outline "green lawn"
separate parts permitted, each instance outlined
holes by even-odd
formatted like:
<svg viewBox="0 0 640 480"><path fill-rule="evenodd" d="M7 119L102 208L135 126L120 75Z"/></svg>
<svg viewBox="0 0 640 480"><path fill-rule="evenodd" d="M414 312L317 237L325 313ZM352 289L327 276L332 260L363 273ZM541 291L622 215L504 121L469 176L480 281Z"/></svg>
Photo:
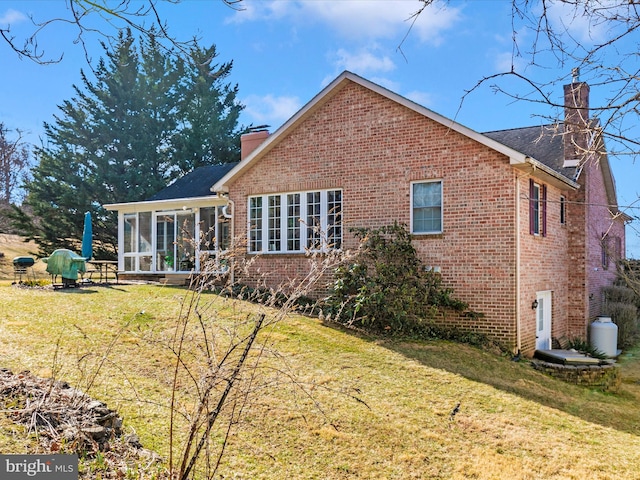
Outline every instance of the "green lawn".
<svg viewBox="0 0 640 480"><path fill-rule="evenodd" d="M377 478L508 479L631 479L640 477L640 352L625 353L622 364L624 382L618 394L603 393L563 383L536 372L526 361L512 362L506 357L464 345L440 341L410 342L375 340L326 326L316 319L291 314L279 320L274 310L206 294L200 299L198 310L184 331L183 359L192 377L183 368L177 381L175 410L179 413L177 437L183 438L194 399L203 387L202 378L211 372L204 360L220 358L235 327L242 336L250 330L250 320L263 311L269 323L259 337L248 363L259 366L245 370L235 396L229 396L235 418L219 472L224 478L307 479ZM0 283L0 367L63 379L104 401L124 417L126 431L136 430L143 444L169 459L169 411L176 346L174 336L184 300L192 300L186 289L146 285L89 286L71 290L28 289L16 287ZM25 453L30 442L6 418L0 422L0 452ZM222 445L222 428L214 431L211 448ZM451 418L452 409L460 402L459 412Z"/></svg>

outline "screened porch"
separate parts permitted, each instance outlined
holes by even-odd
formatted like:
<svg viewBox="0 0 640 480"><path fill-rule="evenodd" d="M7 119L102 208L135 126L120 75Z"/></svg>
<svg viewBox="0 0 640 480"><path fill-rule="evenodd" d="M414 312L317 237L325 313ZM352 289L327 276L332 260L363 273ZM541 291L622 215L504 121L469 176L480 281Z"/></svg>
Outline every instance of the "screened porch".
<svg viewBox="0 0 640 480"><path fill-rule="evenodd" d="M205 199L184 199L180 202L173 201L143 202L108 205L107 209L118 210L118 270L124 273L140 273L144 274L201 272L201 262L214 258L219 259L221 253L229 249L231 234L231 216L228 212L226 199L219 197L209 197Z"/></svg>

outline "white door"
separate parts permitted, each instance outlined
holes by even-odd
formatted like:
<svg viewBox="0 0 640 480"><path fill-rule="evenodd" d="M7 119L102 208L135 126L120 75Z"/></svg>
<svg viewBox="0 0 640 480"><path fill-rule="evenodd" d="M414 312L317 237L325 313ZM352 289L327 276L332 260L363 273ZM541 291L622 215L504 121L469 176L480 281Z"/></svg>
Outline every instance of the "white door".
<svg viewBox="0 0 640 480"><path fill-rule="evenodd" d="M541 292L537 292L536 325L536 350L547 350L551 349L551 333L552 311L552 298L551 291L545 291Z"/></svg>

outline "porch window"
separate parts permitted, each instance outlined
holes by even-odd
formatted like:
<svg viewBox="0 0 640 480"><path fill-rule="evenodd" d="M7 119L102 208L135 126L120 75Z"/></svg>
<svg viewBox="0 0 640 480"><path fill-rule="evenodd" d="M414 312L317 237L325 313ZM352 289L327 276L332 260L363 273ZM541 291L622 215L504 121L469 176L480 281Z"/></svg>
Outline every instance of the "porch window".
<svg viewBox="0 0 640 480"><path fill-rule="evenodd" d="M187 272L194 268L195 248L195 215L191 212L158 212L156 215L156 271L178 271Z"/></svg>
<svg viewBox="0 0 640 480"><path fill-rule="evenodd" d="M207 257L229 248L231 240L230 220L224 212L224 206L213 206L192 210L188 209L131 213L123 215L123 226L122 251L124 271L131 272L188 272L197 267L203 256L196 260L196 252L205 252Z"/></svg>
<svg viewBox="0 0 640 480"><path fill-rule="evenodd" d="M433 234L442 233L443 216L442 209L442 181L427 181L423 182L414 182L411 186L411 231L415 234Z"/></svg>
<svg viewBox="0 0 640 480"><path fill-rule="evenodd" d="M124 259L126 271L150 271L152 268L152 237L151 212L142 212L137 214L128 214L124 215Z"/></svg>
<svg viewBox="0 0 640 480"><path fill-rule="evenodd" d="M324 250L341 248L342 236L342 190L313 191L255 196L249 198L248 211L248 224L249 252L256 253L260 252L279 253L293 252L300 253L306 250Z"/></svg>
<svg viewBox="0 0 640 480"><path fill-rule="evenodd" d="M174 250L175 238L175 214L159 214L156 218L156 270L161 271L173 271L175 264L175 254Z"/></svg>
<svg viewBox="0 0 640 480"><path fill-rule="evenodd" d="M223 251L229 248L231 238L230 225L230 220L225 213L225 207L221 206L215 207L205 207L200 209L200 250L209 252L218 251Z"/></svg>

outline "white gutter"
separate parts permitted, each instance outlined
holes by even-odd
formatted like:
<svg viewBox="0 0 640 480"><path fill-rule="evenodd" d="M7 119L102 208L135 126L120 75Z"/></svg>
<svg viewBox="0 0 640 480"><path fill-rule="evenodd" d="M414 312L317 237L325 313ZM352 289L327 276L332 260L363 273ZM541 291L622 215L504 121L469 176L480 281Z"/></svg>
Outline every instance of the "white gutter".
<svg viewBox="0 0 640 480"><path fill-rule="evenodd" d="M132 213L149 211L172 210L220 205L226 203L226 198L215 195L210 196L196 197L163 200L107 204L103 205L105 209L112 211L117 211L125 213Z"/></svg>

